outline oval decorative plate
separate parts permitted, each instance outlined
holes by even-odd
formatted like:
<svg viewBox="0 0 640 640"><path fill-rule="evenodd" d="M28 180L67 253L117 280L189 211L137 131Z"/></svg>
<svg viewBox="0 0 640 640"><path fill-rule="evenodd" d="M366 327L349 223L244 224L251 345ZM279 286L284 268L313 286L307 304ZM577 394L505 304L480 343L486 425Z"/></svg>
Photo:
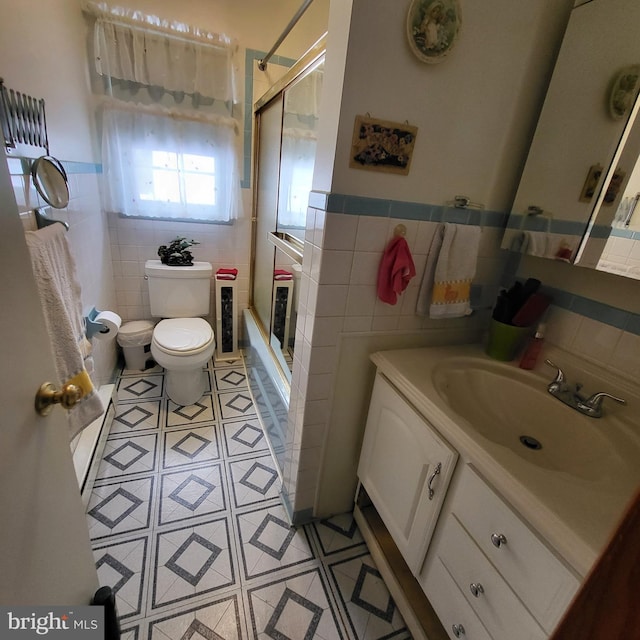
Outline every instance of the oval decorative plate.
<svg viewBox="0 0 640 640"><path fill-rule="evenodd" d="M461 13L457 0L412 0L407 16L406 28L409 45L414 54L422 61L428 63L437 63L442 61L451 50L457 39L461 24Z"/></svg>
<svg viewBox="0 0 640 640"><path fill-rule="evenodd" d="M632 65L624 69L619 73L614 82L609 97L609 107L611 117L615 119L621 119L628 114L636 100L640 86L640 65Z"/></svg>

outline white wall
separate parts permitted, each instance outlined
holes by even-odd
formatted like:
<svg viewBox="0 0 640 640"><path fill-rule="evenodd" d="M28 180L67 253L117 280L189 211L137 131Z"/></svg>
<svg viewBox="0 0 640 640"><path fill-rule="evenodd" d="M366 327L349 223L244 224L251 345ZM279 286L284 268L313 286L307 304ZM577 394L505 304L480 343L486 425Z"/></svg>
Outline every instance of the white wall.
<svg viewBox="0 0 640 640"><path fill-rule="evenodd" d="M418 60L408 47L405 26L409 1L368 0L355 2L350 31L336 157L331 188L333 192L444 205L459 193L494 210L505 210L509 207L550 70L557 42L564 29L571 0L550 4L540 1L517 3L494 0L461 3L462 27L454 49L439 64L427 64ZM374 117L417 126L418 130L410 174L406 177L348 168L355 115L366 113Z"/></svg>
<svg viewBox="0 0 640 640"><path fill-rule="evenodd" d="M57 157L67 160L94 162L96 157L94 129L89 106L89 84L85 53L85 26L80 10L80 0L3 0L0 27L0 74L8 87L45 100L51 153Z"/></svg>
<svg viewBox="0 0 640 640"><path fill-rule="evenodd" d="M77 0L4 0L2 7L2 19L0 23L0 74L8 88L45 100L50 153L61 160L86 163L96 163L96 149L85 52L85 27ZM110 247L106 230L106 218L101 214L98 177L93 167L69 174L70 202L66 209L55 212L55 217L67 221L70 226L68 237L75 260L82 291L82 301L86 312L94 305L100 309L114 309L116 305L111 265ZM94 343L94 356L96 371L94 382L99 386L111 378L115 362L115 343ZM43 204L27 176L12 176L18 204L21 211ZM45 154L45 150L34 147L27 152L30 158Z"/></svg>

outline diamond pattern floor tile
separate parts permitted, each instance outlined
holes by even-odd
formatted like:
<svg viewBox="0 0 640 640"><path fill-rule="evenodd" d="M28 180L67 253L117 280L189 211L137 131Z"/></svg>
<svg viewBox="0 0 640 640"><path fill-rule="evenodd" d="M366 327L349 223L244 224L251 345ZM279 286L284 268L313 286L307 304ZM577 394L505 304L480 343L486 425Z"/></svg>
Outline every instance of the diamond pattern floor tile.
<svg viewBox="0 0 640 640"><path fill-rule="evenodd" d="M268 446L262 428L258 419L255 418L238 421L223 423L222 428L226 453L227 457L235 457L248 454L256 454L264 451L268 451Z"/></svg>
<svg viewBox="0 0 640 640"><path fill-rule="evenodd" d="M215 426L211 425L197 428L174 430L164 433L164 439L162 468L167 469L220 460L220 454Z"/></svg>
<svg viewBox="0 0 640 640"><path fill-rule="evenodd" d="M136 474L155 472L156 467L158 434L150 434L123 438L115 438L107 440L97 475L96 480L119 477L124 477Z"/></svg>
<svg viewBox="0 0 640 640"><path fill-rule="evenodd" d="M160 525L225 511L227 506L224 488L222 464L216 464L202 468L170 473L166 473L161 476L160 501L158 523Z"/></svg>
<svg viewBox="0 0 640 640"><path fill-rule="evenodd" d="M230 463L231 480L234 500L237 507L255 504L270 499L279 497L280 481L273 460L269 454L261 457L235 461Z"/></svg>
<svg viewBox="0 0 640 640"><path fill-rule="evenodd" d="M212 423L215 419L215 415L212 396L208 395L204 395L195 404L184 406L177 405L169 399L167 403L167 426L171 427L189 425L195 425L205 423Z"/></svg>
<svg viewBox="0 0 640 640"><path fill-rule="evenodd" d="M319 569L314 569L255 588L248 591L254 637L259 638L265 637L281 639L343 639L345 635L341 629L336 611L331 606L328 594L328 588L323 579Z"/></svg>
<svg viewBox="0 0 640 640"><path fill-rule="evenodd" d="M199 607L182 610L178 613L152 621L149 626L149 640L167 640L167 638L183 640L241 640L243 636L240 621L242 606L237 595L233 595L218 599L214 598Z"/></svg>
<svg viewBox="0 0 640 640"><path fill-rule="evenodd" d="M152 401L118 404L116 408L115 415L110 432L110 436L118 434L137 432L144 430L158 429L160 424L160 400Z"/></svg>
<svg viewBox="0 0 640 640"><path fill-rule="evenodd" d="M277 504L273 507L247 512L237 515L237 528L239 533L244 574L247 580L252 578L270 573L278 569L303 563L314 558L314 554L306 530L302 528L294 528L287 522L286 513L281 505Z"/></svg>
<svg viewBox="0 0 640 640"><path fill-rule="evenodd" d="M234 368L230 369L223 369L214 371L214 375L217 391L224 391L247 388L247 379L243 368Z"/></svg>
<svg viewBox="0 0 640 640"><path fill-rule="evenodd" d="M121 622L131 617L139 615L142 611L144 592L144 586L148 541L148 537L141 537L126 541L95 547L94 553L100 586L111 586L116 596L116 604Z"/></svg>
<svg viewBox="0 0 640 640"><path fill-rule="evenodd" d="M165 605L186 600L233 585L236 580L231 546L229 522L225 517L206 523L162 532L157 535L155 564L151 606L155 608Z"/></svg>
<svg viewBox="0 0 640 640"><path fill-rule="evenodd" d="M318 537L323 554L328 555L335 554L350 549L361 547L364 545L364 541L360 533L352 513L345 513L312 523L312 526Z"/></svg>
<svg viewBox="0 0 640 640"><path fill-rule="evenodd" d="M94 488L87 509L90 535L92 539L99 539L119 534L129 533L146 529L150 526L152 500L154 481L153 476L141 479L103 485Z"/></svg>
<svg viewBox="0 0 640 640"><path fill-rule="evenodd" d="M229 362L207 366L210 388L196 404L180 408L166 397L163 368L155 366L144 372L122 370L116 384L118 401L115 416L101 456L95 463L95 479L87 507L87 517L100 584L114 587L124 640L373 640L410 638L350 513L292 529L280 500L281 481L269 448L280 457L284 446L281 432L265 436L249 391L243 361Z"/></svg>
<svg viewBox="0 0 640 640"><path fill-rule="evenodd" d="M117 385L116 392L118 401L141 400L152 398L162 398L163 392L164 376L160 375L147 375L145 376L132 376L120 379Z"/></svg>
<svg viewBox="0 0 640 640"><path fill-rule="evenodd" d="M383 580L368 552L358 556L330 564L329 567L340 597L346 609L349 623L357 640L371 640L381 638L401 637L405 639L408 635L405 624L393 601Z"/></svg>
<svg viewBox="0 0 640 640"><path fill-rule="evenodd" d="M250 393L246 388L242 390L222 393L218 394L219 403L222 420L229 420L247 417L255 417L256 411Z"/></svg>

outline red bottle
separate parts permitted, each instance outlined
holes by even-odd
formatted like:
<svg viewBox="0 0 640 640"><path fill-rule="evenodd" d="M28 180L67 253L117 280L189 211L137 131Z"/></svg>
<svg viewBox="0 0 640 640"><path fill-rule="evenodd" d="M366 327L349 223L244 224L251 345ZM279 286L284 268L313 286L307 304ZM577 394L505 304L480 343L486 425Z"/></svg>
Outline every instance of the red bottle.
<svg viewBox="0 0 640 640"><path fill-rule="evenodd" d="M543 346L545 325L541 323L538 327L533 337L529 339L527 346L520 360L519 365L520 368L529 370L535 368L538 358Z"/></svg>

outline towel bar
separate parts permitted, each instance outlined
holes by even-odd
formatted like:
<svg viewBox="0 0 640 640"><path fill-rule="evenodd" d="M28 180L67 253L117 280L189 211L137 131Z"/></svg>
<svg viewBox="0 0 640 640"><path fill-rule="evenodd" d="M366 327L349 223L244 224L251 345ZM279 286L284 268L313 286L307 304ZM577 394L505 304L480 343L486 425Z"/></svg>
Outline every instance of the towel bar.
<svg viewBox="0 0 640 640"><path fill-rule="evenodd" d="M41 229L48 226L58 223L64 226L67 231L69 230L69 225L67 222L50 218L38 209L33 210L36 223L37 229Z"/></svg>

